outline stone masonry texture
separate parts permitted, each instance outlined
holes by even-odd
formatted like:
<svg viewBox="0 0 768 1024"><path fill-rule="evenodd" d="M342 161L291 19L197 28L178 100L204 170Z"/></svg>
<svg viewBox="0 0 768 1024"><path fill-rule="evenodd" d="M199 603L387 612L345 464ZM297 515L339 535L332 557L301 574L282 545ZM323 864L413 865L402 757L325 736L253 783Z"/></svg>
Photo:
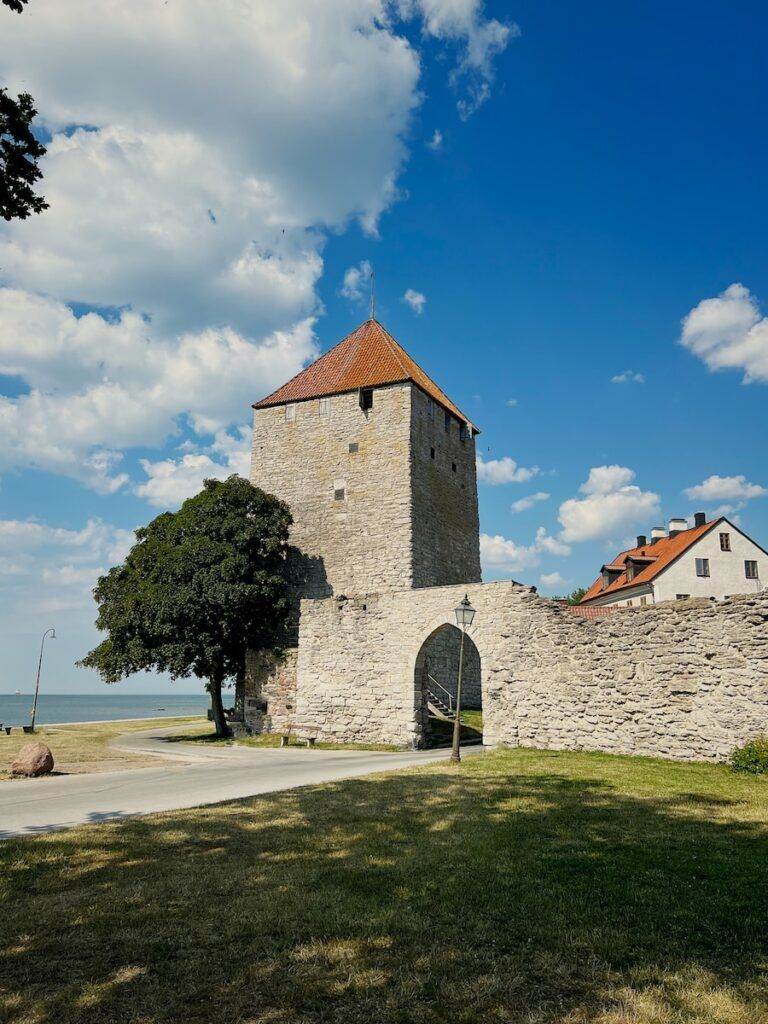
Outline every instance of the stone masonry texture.
<svg viewBox="0 0 768 1024"><path fill-rule="evenodd" d="M685 601L618 611L606 618L587 620L511 581L364 595L303 602L298 660L297 711L301 718L315 723L326 740L418 745L420 736L423 697L416 666L424 641L453 618L453 609L466 590L478 613L469 634L480 654L485 743L602 751L693 760L722 760L745 739L768 729L768 592L721 602Z"/></svg>

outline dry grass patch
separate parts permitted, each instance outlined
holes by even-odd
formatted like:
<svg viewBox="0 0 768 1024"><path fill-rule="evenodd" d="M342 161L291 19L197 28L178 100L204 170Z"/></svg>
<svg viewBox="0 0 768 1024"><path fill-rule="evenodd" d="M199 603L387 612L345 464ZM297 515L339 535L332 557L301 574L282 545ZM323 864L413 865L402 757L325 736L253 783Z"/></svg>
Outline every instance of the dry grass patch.
<svg viewBox="0 0 768 1024"><path fill-rule="evenodd" d="M768 780L734 776L724 767L594 755L517 750L468 758L458 769L442 765L0 844L0 1020L65 1024L206 1024L223 1021L281 1024L475 1024L766 1024L768 1010Z"/></svg>
<svg viewBox="0 0 768 1024"><path fill-rule="evenodd" d="M39 726L34 735L28 735L15 728L10 736L0 732L0 779L9 778L9 767L19 750L27 743L38 740L50 747L54 757L56 772L65 774L108 771L157 765L157 758L130 754L110 747L109 742L119 735L157 727L204 721L198 716L181 719L164 718L103 723L90 723L81 725L67 724L56 726Z"/></svg>

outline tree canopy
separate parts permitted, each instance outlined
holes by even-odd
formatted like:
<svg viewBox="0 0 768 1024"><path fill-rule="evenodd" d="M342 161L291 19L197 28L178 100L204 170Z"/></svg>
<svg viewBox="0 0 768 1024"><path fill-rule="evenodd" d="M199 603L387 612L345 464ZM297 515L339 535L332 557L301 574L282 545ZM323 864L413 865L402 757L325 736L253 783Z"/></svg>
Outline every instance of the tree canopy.
<svg viewBox="0 0 768 1024"><path fill-rule="evenodd" d="M34 136L31 130L31 124L37 112L31 95L22 92L15 100L4 88L0 88L0 216L9 221L15 218L26 219L31 213L40 213L49 206L42 197L34 193L33 186L43 175L36 162L45 155L46 149ZM2 0L3 5L18 13L22 13L28 0Z"/></svg>
<svg viewBox="0 0 768 1024"><path fill-rule="evenodd" d="M108 636L78 664L96 669L106 682L113 683L142 670L166 671L175 679L193 675L207 681L218 734L229 733L223 714L220 689L225 679L240 678L245 670L246 650L278 649L289 608L286 590L285 569L291 515L287 505L235 475L224 481L206 480L202 492L184 502L177 512L166 512L136 531L136 542L123 562L101 577L93 593L99 607L97 626Z"/></svg>

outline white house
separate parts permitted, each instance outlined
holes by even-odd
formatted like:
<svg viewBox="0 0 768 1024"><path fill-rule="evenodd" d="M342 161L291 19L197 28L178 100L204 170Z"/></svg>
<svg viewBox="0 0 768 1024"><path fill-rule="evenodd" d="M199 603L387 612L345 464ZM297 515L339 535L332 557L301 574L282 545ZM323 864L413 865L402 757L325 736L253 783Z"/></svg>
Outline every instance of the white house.
<svg viewBox="0 0 768 1024"><path fill-rule="evenodd" d="M580 604L591 606L633 606L690 598L724 598L731 595L753 593L768 586L768 553L723 516L707 523L705 513L696 513L692 529L686 519L670 519L668 531L661 527L652 528L650 541L643 535L637 537L637 546L622 552L602 567L600 575L588 590Z"/></svg>

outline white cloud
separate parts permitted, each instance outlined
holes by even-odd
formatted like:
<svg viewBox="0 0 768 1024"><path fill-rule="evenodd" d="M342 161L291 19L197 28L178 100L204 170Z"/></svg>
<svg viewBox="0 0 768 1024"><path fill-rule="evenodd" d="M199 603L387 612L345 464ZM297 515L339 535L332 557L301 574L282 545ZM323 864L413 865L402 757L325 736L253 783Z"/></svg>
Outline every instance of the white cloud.
<svg viewBox="0 0 768 1024"><path fill-rule="evenodd" d="M457 40L465 43L465 48L451 77L455 85L465 84L466 92L458 101L457 108L462 119L467 119L484 102L489 98L494 75L493 64L495 59L506 47L511 39L519 36L520 30L514 23L504 24L495 19L483 18L483 0L396 0L402 15L419 12L424 20L423 32L441 40Z"/></svg>
<svg viewBox="0 0 768 1024"><path fill-rule="evenodd" d="M558 571L554 572L541 574L540 581L541 585L548 588L559 588L567 585L571 582L563 577Z"/></svg>
<svg viewBox="0 0 768 1024"><path fill-rule="evenodd" d="M91 593L98 577L113 565L122 561L135 540L133 532L116 527L97 519L90 519L80 531L51 526L36 520L0 520L0 612L6 622L9 616L16 615L23 623L24 617L42 612L69 612L93 608Z"/></svg>
<svg viewBox="0 0 768 1024"><path fill-rule="evenodd" d="M250 429L242 426L237 437L225 432L219 432L213 444L204 451L189 452L178 459L166 459L153 462L143 459L141 463L148 479L136 487L136 493L154 506L164 508L177 508L182 502L200 491L206 478L223 479L235 473L248 479L250 464Z"/></svg>
<svg viewBox="0 0 768 1024"><path fill-rule="evenodd" d="M705 299L692 309L683 320L681 343L701 359L710 370L737 369L744 372L743 383L768 382L768 318L762 317L757 301L743 285L734 283L715 298Z"/></svg>
<svg viewBox="0 0 768 1024"><path fill-rule="evenodd" d="M644 384L646 380L645 375L642 373L628 369L611 377L611 382L615 384L631 383Z"/></svg>
<svg viewBox="0 0 768 1024"><path fill-rule="evenodd" d="M544 527L539 527L536 533L535 548L540 551L555 555L564 556L570 555L572 549L560 538L556 538L548 535Z"/></svg>
<svg viewBox="0 0 768 1024"><path fill-rule="evenodd" d="M316 354L311 320L300 322L292 331L278 331L256 343L225 327L170 338L154 335L151 323L128 311L112 322L94 312L78 319L64 303L12 289L0 289L0 372L21 377L31 390L15 398L0 397L0 468L31 466L73 477L101 492L112 492L127 483L126 474L114 472L120 461L120 449L157 445L176 432L179 417L186 416L197 433L211 435L242 419L251 402L296 372L305 361Z"/></svg>
<svg viewBox="0 0 768 1024"><path fill-rule="evenodd" d="M480 482L495 485L499 485L511 483L526 483L539 473L539 467L523 467L510 457L506 456L499 459L484 460L481 454L477 455L477 477Z"/></svg>
<svg viewBox="0 0 768 1024"><path fill-rule="evenodd" d="M645 522L658 516L660 509L659 495L649 491L643 491L632 483L636 473L625 467L612 465L591 468L587 481L579 487L584 498L571 498L562 503L559 509L558 518L563 528L560 535L561 540L567 543L578 542L613 536L622 533L638 522Z"/></svg>
<svg viewBox="0 0 768 1024"><path fill-rule="evenodd" d="M363 302L368 300L370 296L370 286L372 271L372 264L367 260L362 260L359 265L351 266L345 271L340 291L341 295L355 302Z"/></svg>
<svg viewBox="0 0 768 1024"><path fill-rule="evenodd" d="M514 513L520 513L529 510L539 503L550 499L550 494L546 492L540 491L520 499L512 503L511 510Z"/></svg>
<svg viewBox="0 0 768 1024"><path fill-rule="evenodd" d="M768 495L768 488L749 482L744 475L727 476L712 475L699 484L685 489L683 493L691 500L698 500L706 502L747 501L754 498Z"/></svg>
<svg viewBox="0 0 768 1024"><path fill-rule="evenodd" d="M418 315L422 313L427 300L424 294L408 287L401 300L412 308L412 310Z"/></svg>
<svg viewBox="0 0 768 1024"><path fill-rule="evenodd" d="M437 151L442 147L443 139L443 134L439 129L435 129L433 134L427 143L427 147L433 151Z"/></svg>
<svg viewBox="0 0 768 1024"><path fill-rule="evenodd" d="M508 407L513 408L517 406L518 404L518 399L514 398L509 398L506 403Z"/></svg>
<svg viewBox="0 0 768 1024"><path fill-rule="evenodd" d="M529 545L521 545L501 535L480 534L481 561L484 569L492 573L500 571L510 573L522 571L539 566L542 554L552 554L564 556L570 554L570 548L561 541L548 535L544 527L539 527L533 543Z"/></svg>

